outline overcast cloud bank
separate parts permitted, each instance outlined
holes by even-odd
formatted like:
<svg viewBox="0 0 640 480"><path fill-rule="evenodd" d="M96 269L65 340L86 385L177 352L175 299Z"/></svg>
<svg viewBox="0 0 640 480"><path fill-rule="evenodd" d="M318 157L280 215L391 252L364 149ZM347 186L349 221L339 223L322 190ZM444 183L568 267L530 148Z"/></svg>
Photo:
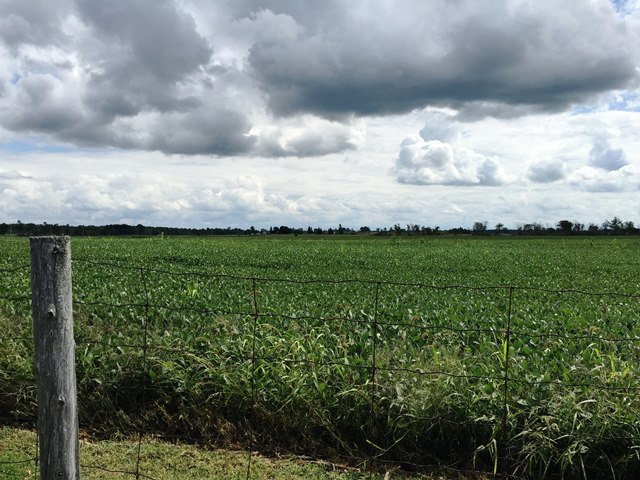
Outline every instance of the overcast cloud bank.
<svg viewBox="0 0 640 480"><path fill-rule="evenodd" d="M0 138L6 154L0 161L0 213L9 219L47 220L36 206L40 198L49 211L74 216L84 203L89 218L106 222L129 218L150 218L142 223L182 221L187 211L226 211L208 221L265 221L292 218L326 223L365 215L384 223L413 212L403 199L414 198L418 214L422 205L437 206L438 221L466 221L486 213L515 219L514 208L524 209L523 218L552 215L551 206L565 204L566 214L579 214L588 194L621 194L616 203L629 213L602 211L602 218L618 213L628 218L640 191L638 128L640 17L636 2L562 2L518 0L493 2L491 9L476 1L331 1L299 3L281 0L175 0L59 0L0 0ZM83 153L68 173L68 183L43 179L29 164L33 157L16 158L14 145L31 143L36 137L42 151L63 147ZM203 179L179 183L171 164L209 158L213 165L231 157L238 160L210 185ZM152 172L159 185L154 191L147 181L118 189L109 173L113 149L131 160L134 169ZM101 172L87 173L82 162L105 162ZM247 187L236 186L234 178L257 178ZM133 152L154 152L155 159L141 158ZM277 166L289 157L303 165ZM314 180L326 182L312 193L309 186ZM538 213L538 203L547 205L550 211ZM607 210L608 199L593 203ZM369 200L382 197L379 209ZM194 212L192 222L204 221Z"/></svg>

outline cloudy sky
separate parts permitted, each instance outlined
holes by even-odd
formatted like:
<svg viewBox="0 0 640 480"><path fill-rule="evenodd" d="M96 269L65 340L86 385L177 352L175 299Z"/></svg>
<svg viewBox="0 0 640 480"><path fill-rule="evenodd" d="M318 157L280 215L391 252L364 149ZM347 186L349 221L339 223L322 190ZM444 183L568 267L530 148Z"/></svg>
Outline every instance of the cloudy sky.
<svg viewBox="0 0 640 480"><path fill-rule="evenodd" d="M553 225L560 219L599 223L614 216L640 223L640 0L493 0L489 3L472 0L262 0L0 0L0 221L87 224L125 223L173 226L352 226L387 227L396 223L469 228L475 220L512 227L531 222Z"/></svg>

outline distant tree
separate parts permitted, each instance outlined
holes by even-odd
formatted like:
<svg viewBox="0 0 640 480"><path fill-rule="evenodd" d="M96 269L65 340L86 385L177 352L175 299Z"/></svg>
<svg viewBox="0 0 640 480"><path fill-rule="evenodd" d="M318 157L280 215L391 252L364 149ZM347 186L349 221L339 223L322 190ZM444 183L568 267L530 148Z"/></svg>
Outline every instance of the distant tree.
<svg viewBox="0 0 640 480"><path fill-rule="evenodd" d="M628 221L624 223L624 229L627 234L633 234L637 232L637 230L635 227L634 222L630 221Z"/></svg>
<svg viewBox="0 0 640 480"><path fill-rule="evenodd" d="M591 223L590 223L587 229L589 233L597 233L600 229L600 228L597 224Z"/></svg>
<svg viewBox="0 0 640 480"><path fill-rule="evenodd" d="M518 228L518 230L525 234L534 235L539 235L545 233L545 229L544 228L541 224L537 223L528 223L530 224L525 224Z"/></svg>
<svg viewBox="0 0 640 480"><path fill-rule="evenodd" d="M584 232L585 228L584 224L580 223L576 221L576 222L573 223L573 226L572 231L576 233L580 233Z"/></svg>
<svg viewBox="0 0 640 480"><path fill-rule="evenodd" d="M503 223L497 223L494 228L496 229L494 230L498 233L503 232L501 231L506 230Z"/></svg>
<svg viewBox="0 0 640 480"><path fill-rule="evenodd" d="M602 225L602 229L609 233L618 234L622 232L624 225L621 219L615 216L610 220L605 220Z"/></svg>
<svg viewBox="0 0 640 480"><path fill-rule="evenodd" d="M573 226L573 222L572 222L568 220L562 220L557 223L557 225L559 230L564 234L569 234L572 232Z"/></svg>
<svg viewBox="0 0 640 480"><path fill-rule="evenodd" d="M370 227L366 226L361 226L359 230L362 233L366 233L371 232L371 231Z"/></svg>
<svg viewBox="0 0 640 480"><path fill-rule="evenodd" d="M619 217L615 216L614 217L610 222L611 226L611 227L614 231L614 233L620 233L623 229L624 231L624 223Z"/></svg>
<svg viewBox="0 0 640 480"><path fill-rule="evenodd" d="M473 234L482 234L486 233L487 229L487 222L485 221L481 222L477 221L479 222L474 222L472 229Z"/></svg>

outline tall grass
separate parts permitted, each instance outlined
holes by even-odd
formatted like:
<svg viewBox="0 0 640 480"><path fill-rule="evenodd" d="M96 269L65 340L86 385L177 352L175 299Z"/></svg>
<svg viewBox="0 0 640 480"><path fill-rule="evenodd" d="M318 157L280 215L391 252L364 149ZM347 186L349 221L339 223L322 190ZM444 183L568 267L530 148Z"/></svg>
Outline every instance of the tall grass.
<svg viewBox="0 0 640 480"><path fill-rule="evenodd" d="M555 474L588 478L629 478L640 466L639 374L640 343L637 240L515 241L292 241L229 239L216 241L158 239L73 241L78 384L81 425L97 435L129 434L142 430L214 445L242 445L262 450L307 453L364 462L396 462L411 470L434 464L542 478ZM28 302L1 300L0 410L16 417L33 417L34 403ZM6 291L28 293L28 270L2 277ZM15 241L6 248L13 264L25 260L25 244ZM624 295L592 295L561 290L619 291ZM374 279L370 281L341 282L347 278Z"/></svg>

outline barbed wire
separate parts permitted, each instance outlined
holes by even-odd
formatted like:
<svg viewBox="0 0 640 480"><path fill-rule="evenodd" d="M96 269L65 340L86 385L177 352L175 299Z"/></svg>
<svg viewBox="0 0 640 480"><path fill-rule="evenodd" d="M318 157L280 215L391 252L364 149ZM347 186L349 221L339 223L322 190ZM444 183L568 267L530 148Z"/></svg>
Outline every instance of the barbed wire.
<svg viewBox="0 0 640 480"><path fill-rule="evenodd" d="M585 340L618 344L634 344L640 342L638 335L606 337L601 334L552 331L542 333L528 328L514 328L515 293L526 292L573 296L610 297L640 300L640 294L624 292L598 292L569 288L554 289L536 286L496 285L479 286L459 285L435 285L427 283L353 279L299 279L222 274L209 272L172 270L76 258L72 262L93 267L128 270L137 274L142 288L143 300L119 303L90 298L87 294L73 299L74 308L139 309L143 311L141 324L125 333L141 335L141 342L118 342L93 339L82 333L75 338L78 347L99 345L111 348L124 348L142 351L142 372L148 371L149 351L164 351L179 354L203 353L193 348L177 347L153 343L149 331L153 322L151 312L160 311L215 316L236 316L250 319L250 355L230 355L226 360L246 363L249 367L250 396L249 421L255 423L258 388L255 368L260 364L308 365L314 367L340 367L368 373L370 418L369 433L374 439L377 435L375 422L379 408L380 373L391 372L423 376L438 376L469 381L502 383L501 432L509 433L510 405L510 385L514 383L526 386L556 386L568 389L593 388L614 391L640 391L640 384L618 385L616 377L609 381L573 382L566 378L532 379L523 378L511 368L511 346L518 339L561 339L569 342ZM467 373L454 372L443 369L391 365L382 363L378 356L379 338L391 326L433 333L486 334L504 342L504 360L501 375L486 375ZM262 319L280 319L295 322L312 322L325 325L340 322L371 327L370 358L358 364L322 358L290 358L286 355L261 355L256 344ZM395 319L380 310L381 289L388 287L444 291L457 290L479 292L507 292L504 323L498 327L500 319L492 318L474 319L475 327L432 324L433 320L419 314L410 322ZM293 285L359 285L372 288L372 310L354 315L330 315L292 314L260 308L259 286L268 283L285 283ZM193 305L173 305L151 301L149 274L247 281L249 290L247 309L204 308ZM470 470L456 465L417 463L404 459L387 459L373 447L366 460L359 460L368 466L370 479L381 466L395 465L420 471L439 469L460 474L478 474L478 470ZM142 471L142 445L146 432L142 421L138 429L134 470L120 470L105 466L82 464L82 468L99 470L140 478L154 479ZM123 385L117 380L99 382L99 387L112 385L121 390L140 391L140 415L144 415L149 390L156 387L148 383L147 374L142 374L139 385ZM637 442L633 436L614 436L566 433L565 438L590 438L601 441ZM458 422L444 416L428 415L413 415L415 421L440 422L463 427L469 422ZM252 477L252 459L257 447L252 433L247 444L247 480ZM7 302L29 302L30 296L0 295L0 300ZM0 465L34 463L37 471L38 454L28 459L4 462L0 460ZM0 341L29 341L29 336L0 336ZM521 477L503 471L486 473L507 479ZM28 270L28 266L0 269L0 274ZM13 382L34 382L33 378L14 377ZM457 319L455 323L464 324L465 319Z"/></svg>

